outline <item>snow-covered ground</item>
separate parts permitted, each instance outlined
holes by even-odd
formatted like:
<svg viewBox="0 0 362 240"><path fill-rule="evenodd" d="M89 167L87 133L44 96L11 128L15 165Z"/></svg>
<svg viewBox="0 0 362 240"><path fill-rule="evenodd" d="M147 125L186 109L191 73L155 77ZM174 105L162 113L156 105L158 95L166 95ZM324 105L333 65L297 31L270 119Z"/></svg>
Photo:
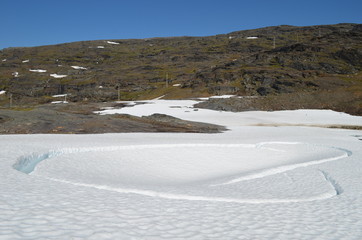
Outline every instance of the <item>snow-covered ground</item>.
<svg viewBox="0 0 362 240"><path fill-rule="evenodd" d="M296 111L231 113L191 108L195 101L179 101L153 100L142 102L146 104L131 103L123 109L106 109L99 114L124 113L140 116L155 113L165 113L184 119L225 125L231 130L218 134L164 133L134 133L86 135L0 135L0 177L0 239L362 239L362 131L299 126L293 125L362 125L362 118L332 111L300 110Z"/></svg>

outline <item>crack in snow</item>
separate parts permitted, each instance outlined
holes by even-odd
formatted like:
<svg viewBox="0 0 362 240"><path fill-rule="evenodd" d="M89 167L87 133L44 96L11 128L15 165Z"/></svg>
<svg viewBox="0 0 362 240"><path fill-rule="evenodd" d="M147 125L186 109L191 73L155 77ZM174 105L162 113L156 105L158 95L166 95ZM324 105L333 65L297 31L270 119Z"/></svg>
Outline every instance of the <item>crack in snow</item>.
<svg viewBox="0 0 362 240"><path fill-rule="evenodd" d="M265 149L278 152L286 152L284 150L266 147L268 145L276 144L285 145L296 145L300 144L309 145L305 143L295 142L263 142L255 144L170 144L148 145L109 146L105 147L77 148L65 148L57 150L51 150L46 153L36 154L34 153L30 155L21 157L13 166L13 168L27 174L31 174L35 169L38 164L42 161L62 155L67 154L94 152L104 152L122 150L133 150L163 148L192 148L208 147L212 148L219 147L230 148ZM122 193L127 193L138 194L146 196L163 198L168 199L198 201L207 201L224 202L257 204L272 203L282 203L305 202L328 199L334 196L339 195L344 191L338 184L328 173L320 170L326 181L330 183L334 190L333 192L328 192L306 198L294 198L280 199L276 198L270 199L247 199L220 197L212 197L192 195L177 194L132 188L121 188L104 185L82 183L44 176L37 176L50 180L70 184L77 186L94 188ZM343 153L336 156L305 162L275 167L255 173L235 178L229 181L217 184L209 185L211 187L233 184L243 181L266 177L271 175L283 173L293 170L297 168L315 165L348 157L353 154L349 150L333 147L327 147L341 151Z"/></svg>

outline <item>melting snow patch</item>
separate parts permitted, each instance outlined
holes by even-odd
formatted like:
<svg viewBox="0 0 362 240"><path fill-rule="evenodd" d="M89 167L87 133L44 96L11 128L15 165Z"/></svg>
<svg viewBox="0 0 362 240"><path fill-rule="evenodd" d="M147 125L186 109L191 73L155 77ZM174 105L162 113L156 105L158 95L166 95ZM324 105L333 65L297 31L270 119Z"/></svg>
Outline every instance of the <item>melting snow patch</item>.
<svg viewBox="0 0 362 240"><path fill-rule="evenodd" d="M19 73L17 72L15 72L11 74L15 77L18 77L19 75Z"/></svg>
<svg viewBox="0 0 362 240"><path fill-rule="evenodd" d="M106 42L109 44L118 45L120 43L109 41Z"/></svg>
<svg viewBox="0 0 362 240"><path fill-rule="evenodd" d="M97 48L98 48L102 49L106 47L102 46L97 46Z"/></svg>
<svg viewBox="0 0 362 240"><path fill-rule="evenodd" d="M218 96L212 96L209 98L228 98L235 97L235 95L222 95Z"/></svg>
<svg viewBox="0 0 362 240"><path fill-rule="evenodd" d="M0 95L5 94L7 92L3 90L1 90L0 93Z"/></svg>
<svg viewBox="0 0 362 240"><path fill-rule="evenodd" d="M63 78L69 76L67 75L62 75L54 74L50 74L51 77L56 78Z"/></svg>
<svg viewBox="0 0 362 240"><path fill-rule="evenodd" d="M172 86L177 87L181 86L181 84L175 84Z"/></svg>
<svg viewBox="0 0 362 240"><path fill-rule="evenodd" d="M69 94L61 94L57 95L53 95L52 97L64 97L68 95Z"/></svg>
<svg viewBox="0 0 362 240"><path fill-rule="evenodd" d="M69 102L67 101L54 101L50 103L53 104L61 104L62 103L66 104Z"/></svg>
<svg viewBox="0 0 362 240"><path fill-rule="evenodd" d="M7 60L8 59L3 59L2 62L6 62Z"/></svg>
<svg viewBox="0 0 362 240"><path fill-rule="evenodd" d="M47 70L39 69L29 69L29 71L34 72L43 73L47 72Z"/></svg>
<svg viewBox="0 0 362 240"><path fill-rule="evenodd" d="M70 66L74 69L87 70L87 68L79 66Z"/></svg>
<svg viewBox="0 0 362 240"><path fill-rule="evenodd" d="M258 39L258 37L252 36L248 37L245 38L247 39Z"/></svg>
<svg viewBox="0 0 362 240"><path fill-rule="evenodd" d="M28 63L30 60L29 59L27 60L22 61L22 63Z"/></svg>

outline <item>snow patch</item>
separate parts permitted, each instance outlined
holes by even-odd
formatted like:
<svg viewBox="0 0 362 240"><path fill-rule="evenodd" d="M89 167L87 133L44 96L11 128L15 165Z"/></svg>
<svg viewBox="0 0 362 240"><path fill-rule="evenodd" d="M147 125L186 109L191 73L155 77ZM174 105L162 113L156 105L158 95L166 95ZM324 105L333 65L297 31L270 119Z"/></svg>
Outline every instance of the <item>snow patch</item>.
<svg viewBox="0 0 362 240"><path fill-rule="evenodd" d="M7 92L3 90L1 90L0 93L0 95L5 94Z"/></svg>
<svg viewBox="0 0 362 240"><path fill-rule="evenodd" d="M248 37L245 38L251 40L254 39L258 39L258 37L252 36Z"/></svg>
<svg viewBox="0 0 362 240"><path fill-rule="evenodd" d="M29 69L30 72L34 72L43 73L47 72L47 70L39 69Z"/></svg>
<svg viewBox="0 0 362 240"><path fill-rule="evenodd" d="M69 95L67 94L60 94L56 95L51 96L55 98L58 97L64 97Z"/></svg>
<svg viewBox="0 0 362 240"><path fill-rule="evenodd" d="M56 78L64 78L68 76L69 75L62 75L54 74L50 74L51 77Z"/></svg>
<svg viewBox="0 0 362 240"><path fill-rule="evenodd" d="M70 66L74 69L85 70L87 70L87 68L79 66Z"/></svg>
<svg viewBox="0 0 362 240"><path fill-rule="evenodd" d="M66 104L70 102L67 101L52 101L51 104Z"/></svg>
<svg viewBox="0 0 362 240"><path fill-rule="evenodd" d="M27 60L22 61L22 63L27 63L31 61L29 59Z"/></svg>
<svg viewBox="0 0 362 240"><path fill-rule="evenodd" d="M121 43L111 41L107 41L108 44L119 45Z"/></svg>

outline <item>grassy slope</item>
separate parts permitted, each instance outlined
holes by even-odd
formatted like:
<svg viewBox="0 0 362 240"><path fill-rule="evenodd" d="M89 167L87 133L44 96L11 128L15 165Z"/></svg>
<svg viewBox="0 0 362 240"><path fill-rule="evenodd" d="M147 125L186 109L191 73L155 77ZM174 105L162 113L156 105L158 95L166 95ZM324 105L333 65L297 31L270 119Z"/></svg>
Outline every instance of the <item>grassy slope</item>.
<svg viewBox="0 0 362 240"><path fill-rule="evenodd" d="M206 37L159 38L136 40L114 40L118 45L109 44L104 41L91 41L30 48L13 48L0 51L0 88L12 93L15 104L36 103L44 103L54 100L50 96L54 94L69 93L71 101L105 101L117 99L119 87L122 100L130 100L152 98L166 94L165 98L183 98L223 94L263 96L252 106L259 109L296 108L330 108L360 115L362 88L361 72L362 44L362 36L361 25L347 24L322 26L302 27L282 26L235 32L229 34ZM66 78L56 79L49 76L50 73L65 74ZM7 106L9 101L3 94L0 98L0 105ZM32 73L28 69L47 69L46 73ZM70 66L83 66L88 70L76 70ZM246 39L250 36L258 36L257 40ZM19 72L19 78L11 75L15 72ZM21 62L30 59L27 63Z"/></svg>

